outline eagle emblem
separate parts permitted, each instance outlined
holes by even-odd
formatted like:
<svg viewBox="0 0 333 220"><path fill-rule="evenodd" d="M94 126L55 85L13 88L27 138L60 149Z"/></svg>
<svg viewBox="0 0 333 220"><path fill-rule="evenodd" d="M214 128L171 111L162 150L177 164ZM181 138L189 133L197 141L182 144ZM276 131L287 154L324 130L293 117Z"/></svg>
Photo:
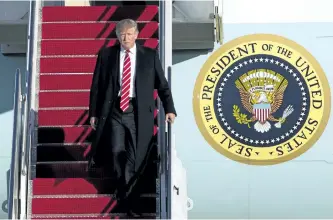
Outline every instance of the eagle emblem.
<svg viewBox="0 0 333 220"><path fill-rule="evenodd" d="M268 132L271 128L271 122L275 122L275 127L280 128L287 118L294 110L291 104L284 111L282 117L277 119L273 115L281 106L283 102L284 93L288 85L288 81L280 74L270 70L263 70L254 70L241 75L235 82L237 88L238 88L242 105L252 116L248 119L247 115L240 112L240 108L236 105L233 106L233 115L239 124L246 124L249 128L251 122L254 122L254 129L258 132L263 133Z"/></svg>

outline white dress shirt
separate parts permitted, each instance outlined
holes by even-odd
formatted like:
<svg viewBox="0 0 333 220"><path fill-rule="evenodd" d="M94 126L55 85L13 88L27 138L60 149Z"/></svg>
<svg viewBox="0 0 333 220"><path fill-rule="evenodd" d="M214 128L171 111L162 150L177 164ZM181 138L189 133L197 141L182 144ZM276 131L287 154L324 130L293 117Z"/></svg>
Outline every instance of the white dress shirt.
<svg viewBox="0 0 333 220"><path fill-rule="evenodd" d="M136 97L135 96L135 71L136 57L136 53L137 47L136 49L136 44L133 45L135 46L131 48L129 53L131 65L131 71L130 88L130 92L129 96L132 98ZM119 80L120 86L120 90L118 95L121 96L122 80L123 72L123 68L126 52L124 48L122 47L121 46L120 55L120 63L119 61L120 69L120 76Z"/></svg>

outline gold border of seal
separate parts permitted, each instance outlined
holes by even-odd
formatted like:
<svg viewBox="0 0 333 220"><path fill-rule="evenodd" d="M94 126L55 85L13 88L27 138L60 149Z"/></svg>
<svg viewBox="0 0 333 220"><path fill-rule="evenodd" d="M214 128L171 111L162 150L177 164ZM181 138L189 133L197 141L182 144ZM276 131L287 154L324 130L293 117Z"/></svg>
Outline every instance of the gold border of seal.
<svg viewBox="0 0 333 220"><path fill-rule="evenodd" d="M192 100L194 114L196 123L201 133L207 142L219 153L235 161L250 165L272 165L282 163L296 158L304 153L314 145L322 135L327 125L329 119L331 107L331 98L329 84L325 74L319 63L304 47L293 41L281 36L269 34L252 34L248 35L242 36L228 42L212 53L202 67L196 80ZM323 116L317 129L316 135L314 136L297 151L281 158L277 158L273 159L256 161L243 158L232 153L219 146L209 134L204 125L203 117L200 114L200 91L203 80L204 82L205 75L210 69L213 64L221 54L242 43L250 42L253 41L269 41L282 43L296 50L304 56L312 65L316 72L318 77L322 83L322 89L324 93L324 100L325 106Z"/></svg>

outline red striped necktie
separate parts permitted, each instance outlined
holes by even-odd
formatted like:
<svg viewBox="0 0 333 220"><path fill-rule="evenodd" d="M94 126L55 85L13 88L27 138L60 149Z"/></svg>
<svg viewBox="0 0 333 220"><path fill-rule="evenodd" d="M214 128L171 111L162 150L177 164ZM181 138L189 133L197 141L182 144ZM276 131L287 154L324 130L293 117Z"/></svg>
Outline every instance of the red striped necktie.
<svg viewBox="0 0 333 220"><path fill-rule="evenodd" d="M121 96L120 107L123 112L127 110L129 106L130 95L129 97L130 91L131 73L131 63L129 53L131 51L127 50L126 51L123 67L122 81L121 92Z"/></svg>

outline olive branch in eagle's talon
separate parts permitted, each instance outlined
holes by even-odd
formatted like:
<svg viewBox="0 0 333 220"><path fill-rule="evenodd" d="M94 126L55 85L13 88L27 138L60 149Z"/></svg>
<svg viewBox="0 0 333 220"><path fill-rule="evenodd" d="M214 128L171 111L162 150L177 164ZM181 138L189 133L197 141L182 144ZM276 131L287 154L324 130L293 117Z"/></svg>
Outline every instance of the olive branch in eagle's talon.
<svg viewBox="0 0 333 220"><path fill-rule="evenodd" d="M233 108L233 115L238 123L241 124L246 124L249 128L251 127L249 123L254 121L253 120L252 118L248 119L247 116L249 116L243 113L240 113L240 108L236 105L234 105Z"/></svg>

